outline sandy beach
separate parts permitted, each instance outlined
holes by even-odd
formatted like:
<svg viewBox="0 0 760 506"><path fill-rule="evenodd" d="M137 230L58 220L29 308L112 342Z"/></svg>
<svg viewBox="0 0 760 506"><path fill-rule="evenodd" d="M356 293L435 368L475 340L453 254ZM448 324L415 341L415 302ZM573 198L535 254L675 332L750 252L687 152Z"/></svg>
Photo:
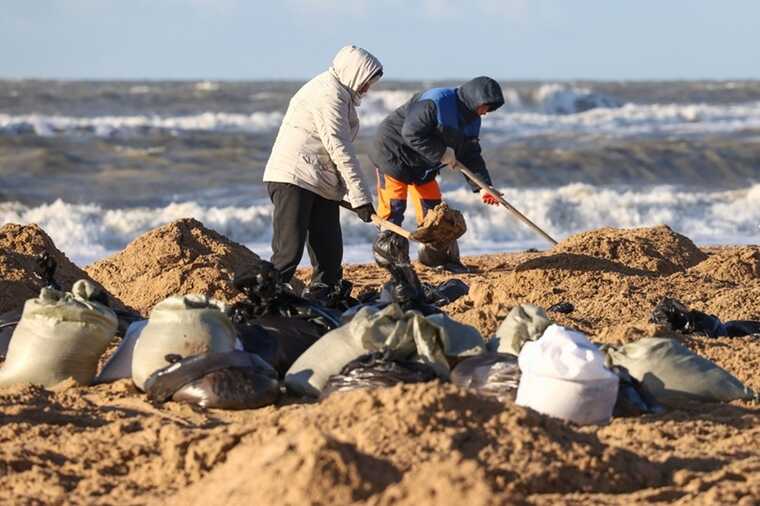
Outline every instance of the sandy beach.
<svg viewBox="0 0 760 506"><path fill-rule="evenodd" d="M237 412L200 409L173 402L154 407L128 380L80 388L71 381L48 390L32 386L7 387L0 392L0 501L6 504L459 504L622 504L649 503L756 505L760 494L760 408L756 403L689 403L662 414L613 419L610 425L577 427L512 404L484 398L450 384L438 382L335 394L320 403L303 404L289 397L276 406ZM760 338L710 338L669 333L647 321L654 305L667 294L690 306L727 319L760 319L760 248L751 246L702 249L666 227L626 230L604 229L573 236L550 251L469 257L464 262L477 271L459 277L471 286L469 295L444 308L454 318L477 327L487 339L514 304L529 302L544 306L570 301L576 309L568 315L551 314L559 323L584 331L596 342L618 343L656 335L674 337L735 375L749 387L760 390ZM77 274L91 276L123 303L147 315L151 306L169 294L205 291L226 301L241 296L231 291L230 276L254 257L252 253L190 219L166 225L137 239L120 253L80 271L55 249L62 284L70 284ZM0 230L3 312L18 306L38 287L28 273L33 256L55 247L39 227L6 225ZM344 275L355 284L355 294L380 287L388 275L373 265L349 265ZM416 265L423 281L438 282L452 277Z"/></svg>

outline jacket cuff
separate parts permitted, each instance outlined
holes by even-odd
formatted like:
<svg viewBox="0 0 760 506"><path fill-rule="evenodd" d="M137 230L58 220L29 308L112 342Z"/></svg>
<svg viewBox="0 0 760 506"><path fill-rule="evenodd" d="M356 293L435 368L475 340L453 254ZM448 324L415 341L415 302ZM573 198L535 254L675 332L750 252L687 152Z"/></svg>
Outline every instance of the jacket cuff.
<svg viewBox="0 0 760 506"><path fill-rule="evenodd" d="M361 206L372 203L371 197L367 195L363 195L349 195L348 199L351 206L355 209Z"/></svg>

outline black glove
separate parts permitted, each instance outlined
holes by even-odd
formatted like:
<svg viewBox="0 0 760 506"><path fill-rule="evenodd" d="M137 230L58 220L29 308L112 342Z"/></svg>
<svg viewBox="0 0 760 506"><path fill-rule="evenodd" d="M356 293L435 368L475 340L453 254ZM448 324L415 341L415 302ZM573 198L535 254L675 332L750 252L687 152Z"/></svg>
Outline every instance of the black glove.
<svg viewBox="0 0 760 506"><path fill-rule="evenodd" d="M375 209L371 203L356 207L354 211L360 218L360 219L366 223L373 221L371 219L372 215L376 213Z"/></svg>

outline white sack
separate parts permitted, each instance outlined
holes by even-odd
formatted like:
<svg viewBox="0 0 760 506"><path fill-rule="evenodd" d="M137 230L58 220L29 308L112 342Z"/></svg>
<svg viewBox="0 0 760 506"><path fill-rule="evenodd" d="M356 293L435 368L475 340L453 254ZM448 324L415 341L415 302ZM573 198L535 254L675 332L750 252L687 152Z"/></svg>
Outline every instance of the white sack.
<svg viewBox="0 0 760 506"><path fill-rule="evenodd" d="M606 368L604 354L582 334L557 325L550 325L539 340L524 343L518 361L522 374L517 394L516 403L546 414L581 424L600 424L609 422L616 401L619 379L613 372Z"/></svg>

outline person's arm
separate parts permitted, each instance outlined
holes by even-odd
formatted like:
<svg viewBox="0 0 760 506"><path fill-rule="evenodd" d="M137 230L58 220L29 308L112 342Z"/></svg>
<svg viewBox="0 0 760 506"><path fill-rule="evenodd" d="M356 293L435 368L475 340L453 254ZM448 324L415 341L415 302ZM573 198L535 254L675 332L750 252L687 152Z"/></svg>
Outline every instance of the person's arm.
<svg viewBox="0 0 760 506"><path fill-rule="evenodd" d="M354 208L372 203L372 198L360 169L360 164L353 143L349 121L349 104L336 96L324 98L322 103L312 112L318 134L327 152L344 180L348 193L348 200Z"/></svg>
<svg viewBox="0 0 760 506"><path fill-rule="evenodd" d="M460 162L486 182L489 186L493 186L492 181L481 152L481 147L478 139L465 140L463 147L457 153L457 157ZM481 188L468 178L464 177L474 192L479 192Z"/></svg>
<svg viewBox="0 0 760 506"><path fill-rule="evenodd" d="M438 132L437 108L434 102L430 100L424 100L410 104L401 132L404 141L413 149L425 158L431 166L440 163L446 147Z"/></svg>

